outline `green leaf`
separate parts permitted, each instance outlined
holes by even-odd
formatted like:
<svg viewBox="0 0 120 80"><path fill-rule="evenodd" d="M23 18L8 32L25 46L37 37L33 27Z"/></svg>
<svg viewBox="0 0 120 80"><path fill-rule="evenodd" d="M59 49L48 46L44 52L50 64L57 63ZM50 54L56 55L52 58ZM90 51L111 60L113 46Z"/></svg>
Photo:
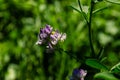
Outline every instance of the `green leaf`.
<svg viewBox="0 0 120 80"><path fill-rule="evenodd" d="M104 0L107 2L114 4L120 5L120 2L116 2L108 0Z"/></svg>
<svg viewBox="0 0 120 80"><path fill-rule="evenodd" d="M104 57L102 58L101 58L100 62L102 62L106 60L107 58L108 57Z"/></svg>
<svg viewBox="0 0 120 80"><path fill-rule="evenodd" d="M118 79L108 72L103 72L101 73L97 73L94 77L95 80L118 80Z"/></svg>
<svg viewBox="0 0 120 80"><path fill-rule="evenodd" d="M112 67L110 71L114 73L120 73L120 61L119 63Z"/></svg>
<svg viewBox="0 0 120 80"><path fill-rule="evenodd" d="M87 65L94 68L102 70L108 70L106 66L99 62L98 60L94 59L87 59L85 63L87 64L85 65Z"/></svg>
<svg viewBox="0 0 120 80"><path fill-rule="evenodd" d="M105 6L105 7L98 9L92 12L94 13L91 14L94 14L106 9L110 7L111 6Z"/></svg>
<svg viewBox="0 0 120 80"><path fill-rule="evenodd" d="M102 46L97 56L98 59L101 60L103 55L104 50L104 46L103 48Z"/></svg>

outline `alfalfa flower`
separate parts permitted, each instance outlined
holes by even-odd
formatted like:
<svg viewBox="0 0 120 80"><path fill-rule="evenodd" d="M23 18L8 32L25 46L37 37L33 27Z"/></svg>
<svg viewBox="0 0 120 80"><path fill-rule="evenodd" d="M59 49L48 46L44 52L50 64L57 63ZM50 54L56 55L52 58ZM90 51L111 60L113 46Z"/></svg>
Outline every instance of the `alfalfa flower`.
<svg viewBox="0 0 120 80"><path fill-rule="evenodd" d="M84 78L87 74L87 71L82 69L74 69L71 77L70 76L70 80L84 80Z"/></svg>
<svg viewBox="0 0 120 80"><path fill-rule="evenodd" d="M63 42L66 38L66 33L61 33L57 30L53 30L53 29L50 25L46 25L45 28L41 28L40 31L40 32L38 36L38 42L37 40L36 44L41 45L46 45L46 48L49 49L54 49L54 45L55 47L60 41Z"/></svg>
<svg viewBox="0 0 120 80"><path fill-rule="evenodd" d="M37 40L36 44L41 45L47 42L47 39L52 31L52 27L50 25L46 25L45 28L41 28L40 31L39 35L38 36L38 42Z"/></svg>

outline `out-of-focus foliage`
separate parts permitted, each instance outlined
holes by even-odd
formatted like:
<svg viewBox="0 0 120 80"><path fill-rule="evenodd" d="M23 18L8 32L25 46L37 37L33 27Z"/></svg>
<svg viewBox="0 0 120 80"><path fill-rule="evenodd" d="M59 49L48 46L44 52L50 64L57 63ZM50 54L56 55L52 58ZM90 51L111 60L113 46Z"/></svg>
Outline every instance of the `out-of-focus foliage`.
<svg viewBox="0 0 120 80"><path fill-rule="evenodd" d="M34 44L37 40L37 36L40 28L45 26L45 24L49 24L55 28L67 33L67 38L65 42L63 44L63 48L67 50L71 50L71 53L73 53L77 55L77 57L81 58L81 56L88 56L89 58L90 52L90 48L88 38L88 32L87 27L85 21L81 15L70 7L69 6L71 5L77 8L78 8L78 5L76 0L0 0L0 80L68 80L70 75L71 75L72 69L80 65L80 63L70 57L66 54L65 53L61 53L61 54L57 52L54 54L49 54L45 53L41 47ZM120 6L118 5L109 4L105 2L101 2L95 5L95 9L98 9L106 6L107 5L111 5L108 8L93 15L92 31L95 50L97 52L98 52L100 47L103 46L105 47L103 55L107 57L107 59L103 62L110 68L116 64L120 61L120 13L119 8ZM81 0L83 9L87 13L89 8L88 5L89 5L88 0Z"/></svg>
<svg viewBox="0 0 120 80"><path fill-rule="evenodd" d="M112 75L112 74L105 72L101 73L99 73L95 75L95 80L119 80Z"/></svg>

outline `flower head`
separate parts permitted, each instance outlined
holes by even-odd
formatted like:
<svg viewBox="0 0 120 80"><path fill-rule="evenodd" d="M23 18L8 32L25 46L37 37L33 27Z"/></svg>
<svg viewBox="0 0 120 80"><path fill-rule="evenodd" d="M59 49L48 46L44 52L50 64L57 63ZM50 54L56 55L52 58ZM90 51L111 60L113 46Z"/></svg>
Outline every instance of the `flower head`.
<svg viewBox="0 0 120 80"><path fill-rule="evenodd" d="M51 33L53 28L49 25L46 25L45 29L44 27L44 31L46 34L50 34Z"/></svg>
<svg viewBox="0 0 120 80"><path fill-rule="evenodd" d="M84 80L84 77L87 75L87 71L82 69L78 70L80 69L74 69L71 77L70 76L70 80Z"/></svg>
<svg viewBox="0 0 120 80"><path fill-rule="evenodd" d="M40 31L40 32L38 36L38 41L35 43L41 45L45 43L47 38L51 32L52 31L52 27L49 26L51 25L46 25L46 27L45 28L41 28Z"/></svg>
<svg viewBox="0 0 120 80"><path fill-rule="evenodd" d="M80 69L80 77L83 78L87 75L87 71L82 69Z"/></svg>
<svg viewBox="0 0 120 80"><path fill-rule="evenodd" d="M64 41L66 38L66 34L65 33L61 33L57 30L53 30L53 29L50 25L46 25L45 28L41 28L40 31L39 35L38 36L38 42L37 40L36 44L41 45L47 45L45 46L49 49L54 49L54 46L57 45L58 42L60 41Z"/></svg>

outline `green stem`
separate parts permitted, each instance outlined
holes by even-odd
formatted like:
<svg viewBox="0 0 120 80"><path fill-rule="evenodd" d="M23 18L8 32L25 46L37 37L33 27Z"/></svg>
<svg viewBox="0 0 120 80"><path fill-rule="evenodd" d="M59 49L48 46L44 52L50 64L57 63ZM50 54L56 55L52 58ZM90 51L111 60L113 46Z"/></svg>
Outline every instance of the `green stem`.
<svg viewBox="0 0 120 80"><path fill-rule="evenodd" d="M78 62L83 63L83 61L81 60L76 56L69 51L66 51L61 48L58 49L58 50L61 54L61 51L64 52L71 57L78 61Z"/></svg>
<svg viewBox="0 0 120 80"><path fill-rule="evenodd" d="M85 19L88 26L89 38L89 39L91 50L92 53L91 53L94 58L95 53L92 41L92 36L91 27L92 15L94 6L94 2L95 1L91 0L90 6L90 10L89 21L88 20L86 16L83 12L83 11L80 0L78 0L79 7L80 9L83 14L82 14L84 18Z"/></svg>
<svg viewBox="0 0 120 80"><path fill-rule="evenodd" d="M88 20L85 14L84 12L83 14L83 11L80 0L78 0L79 7L84 18L87 24L89 24Z"/></svg>
<svg viewBox="0 0 120 80"><path fill-rule="evenodd" d="M89 37L90 45L92 53L91 52L92 56L95 56L94 47L93 46L92 37L91 26L92 18L92 14L94 6L94 4L93 0L91 0L90 7L90 11L89 20L88 29L89 33Z"/></svg>

